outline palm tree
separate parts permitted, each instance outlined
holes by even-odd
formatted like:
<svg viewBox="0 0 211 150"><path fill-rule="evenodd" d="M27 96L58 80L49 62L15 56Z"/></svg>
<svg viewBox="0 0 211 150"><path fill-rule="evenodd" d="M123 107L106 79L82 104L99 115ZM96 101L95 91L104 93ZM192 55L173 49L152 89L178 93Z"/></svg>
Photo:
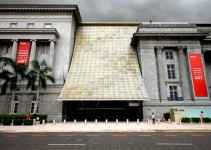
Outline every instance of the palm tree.
<svg viewBox="0 0 211 150"><path fill-rule="evenodd" d="M16 64L16 61L11 58L4 57L0 57L0 63L5 66L9 66L6 68L2 67L2 71L0 73L0 80L3 80L4 82L1 88L1 94L6 94L7 89L9 86L12 94L12 98L11 103L10 113L12 113L14 112L13 107L16 94L17 84L19 77L24 78L26 73L26 69L27 67L23 64Z"/></svg>
<svg viewBox="0 0 211 150"><path fill-rule="evenodd" d="M39 96L41 88L42 89L46 89L47 81L48 80L52 82L53 83L55 83L55 81L54 77L49 74L50 73L52 72L52 69L46 65L42 66L39 62L38 60L34 60L29 63L31 63L31 67L32 69L28 71L27 78L28 82L27 85L27 89L30 88L33 90L37 90L36 93L36 101L34 110L33 114L37 113L38 103Z"/></svg>

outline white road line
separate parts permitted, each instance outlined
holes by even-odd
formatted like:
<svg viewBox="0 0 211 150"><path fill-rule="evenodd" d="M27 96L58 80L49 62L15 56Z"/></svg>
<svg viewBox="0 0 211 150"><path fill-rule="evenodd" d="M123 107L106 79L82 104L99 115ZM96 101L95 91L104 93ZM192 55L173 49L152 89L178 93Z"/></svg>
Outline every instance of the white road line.
<svg viewBox="0 0 211 150"><path fill-rule="evenodd" d="M85 146L87 144L47 144L50 146Z"/></svg>
<svg viewBox="0 0 211 150"><path fill-rule="evenodd" d="M190 143L158 143L156 144L162 146L162 145L166 146L164 145L168 146L173 145L174 146L178 145L179 146L192 146L194 144Z"/></svg>

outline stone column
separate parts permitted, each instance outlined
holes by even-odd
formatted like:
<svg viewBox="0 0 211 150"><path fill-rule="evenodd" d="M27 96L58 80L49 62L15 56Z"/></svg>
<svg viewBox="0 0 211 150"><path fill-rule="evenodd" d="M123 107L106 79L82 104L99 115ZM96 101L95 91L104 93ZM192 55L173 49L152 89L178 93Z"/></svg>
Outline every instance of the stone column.
<svg viewBox="0 0 211 150"><path fill-rule="evenodd" d="M32 41L30 54L29 63L29 71L31 68L31 64L30 63L31 61L36 59L36 41L37 40L33 39L32 38L31 43Z"/></svg>
<svg viewBox="0 0 211 150"><path fill-rule="evenodd" d="M157 56L158 72L159 89L160 95L160 101L167 100L166 87L164 72L163 59L163 54L162 56L163 51L163 47L159 46L157 46L156 49Z"/></svg>
<svg viewBox="0 0 211 150"><path fill-rule="evenodd" d="M52 68L53 70L54 60L55 46L55 41L54 40L50 40L50 50L49 55L48 66Z"/></svg>
<svg viewBox="0 0 211 150"><path fill-rule="evenodd" d="M18 40L16 39L11 40L13 41L12 49L11 56L12 59L16 60L18 47Z"/></svg>
<svg viewBox="0 0 211 150"><path fill-rule="evenodd" d="M184 100L190 100L191 98L190 84L190 80L188 78L187 65L187 61L185 56L184 49L187 47L181 46L176 47L178 48L178 57L179 63L180 79L182 88L182 92Z"/></svg>

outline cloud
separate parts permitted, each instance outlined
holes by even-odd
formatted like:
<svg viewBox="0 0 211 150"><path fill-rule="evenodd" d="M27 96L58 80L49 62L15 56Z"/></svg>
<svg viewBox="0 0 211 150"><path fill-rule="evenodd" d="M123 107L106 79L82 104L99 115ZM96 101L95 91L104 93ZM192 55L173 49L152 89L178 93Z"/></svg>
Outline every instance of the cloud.
<svg viewBox="0 0 211 150"><path fill-rule="evenodd" d="M81 14L82 18L84 22L143 22L151 20L155 22L196 22L211 22L211 16L210 18L211 10L209 7L211 6L211 1L209 0L150 0L126 0L122 1L118 0L36 0L35 2L31 0L0 0L0 4L9 4L13 3L26 4L32 3L41 4L78 4Z"/></svg>

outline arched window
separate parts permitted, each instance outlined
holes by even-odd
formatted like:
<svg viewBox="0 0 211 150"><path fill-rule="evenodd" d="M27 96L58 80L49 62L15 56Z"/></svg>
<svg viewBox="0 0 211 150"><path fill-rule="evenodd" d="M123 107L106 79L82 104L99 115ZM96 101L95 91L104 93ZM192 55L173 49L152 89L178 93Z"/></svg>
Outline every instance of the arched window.
<svg viewBox="0 0 211 150"><path fill-rule="evenodd" d="M12 111L11 113L16 114L18 111L18 105L19 101L18 96L15 96L14 102L13 105L11 100L11 107L10 107Z"/></svg>
<svg viewBox="0 0 211 150"><path fill-rule="evenodd" d="M33 114L35 110L36 98L36 96L37 95L33 96L31 103L31 108L30 113ZM38 113L39 105L39 98L37 102L37 104L38 102L37 107L36 113Z"/></svg>

